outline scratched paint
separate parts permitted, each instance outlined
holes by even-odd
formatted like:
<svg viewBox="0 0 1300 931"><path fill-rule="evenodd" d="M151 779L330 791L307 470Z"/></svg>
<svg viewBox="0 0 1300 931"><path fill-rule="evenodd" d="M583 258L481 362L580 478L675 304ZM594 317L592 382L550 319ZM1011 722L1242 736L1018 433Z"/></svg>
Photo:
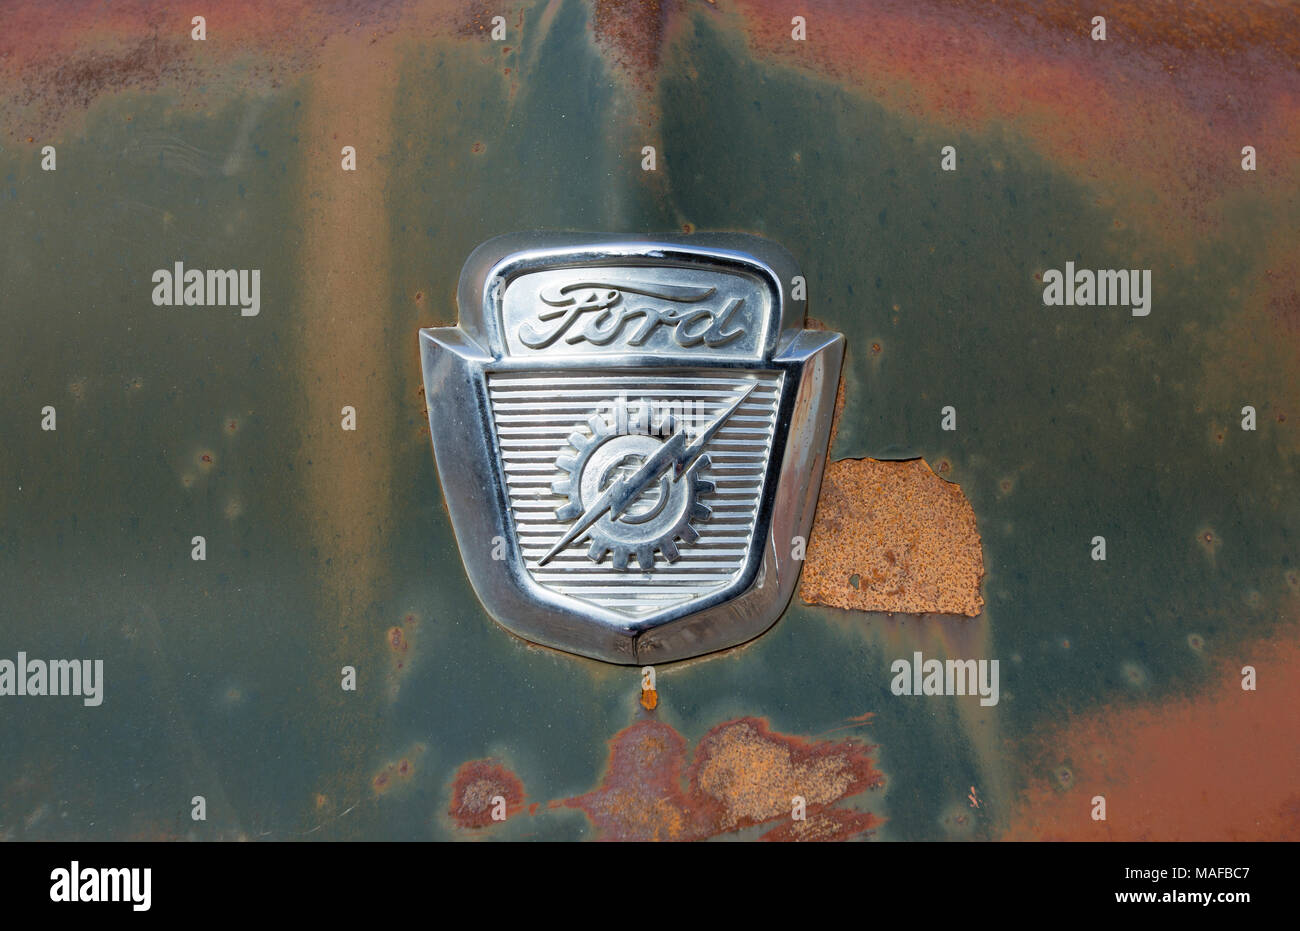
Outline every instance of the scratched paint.
<svg viewBox="0 0 1300 931"><path fill-rule="evenodd" d="M1112 785L1112 813L1142 811L1114 836L1297 837L1277 754L1256 754L1258 805L1230 792L1238 732L1258 713L1263 744L1287 741L1285 677L1295 678L1296 397L1300 397L1296 262L1300 183L1294 8L1197 3L1198 17L1171 19L1138 2L1112 5L1104 47L1064 3L810 2L808 43L790 42L788 8L757 0L663 3L657 15L571 0L506 5L507 40L488 38L493 9L455 3L223 4L202 44L189 40L189 15L140 3L10 4L0 45L0 309L14 338L0 343L0 369L8 374L0 454L0 647L106 659L106 703L94 712L54 701L4 708L6 755L0 762L0 838L587 838L614 830L594 816L621 735L659 735L681 777L659 810L626 822L643 835L909 839L1087 836L1086 803L1098 782ZM453 322L455 280L467 252L490 235L524 228L756 231L791 247L808 278L810 312L850 339L833 459L924 460L969 501L982 542L984 604L978 617L887 615L794 604L770 633L730 652L658 669L655 709L643 708L640 675L516 641L484 616L459 565L423 423L415 329ZM889 783L784 823L770 798L723 804L702 828L670 802L728 781L691 782L701 752L729 734L784 792L799 747L844 740L846 720L867 710L871 768ZM1076 257L1089 266L1153 268L1153 314L1139 321L1118 310L1042 307L1041 273ZM262 268L262 314L249 320L216 308L153 308L148 276L180 259L189 267ZM1001 659L1003 701L898 698L888 691L891 659L924 655ZM466 761L499 759L534 801L586 799L471 830L449 816L450 790ZM1224 800L1195 801L1196 775L1164 759L1196 746ZM1262 670L1260 691L1227 697L1231 670L1252 661ZM1168 803L1135 797L1151 778L1168 786ZM959 171L939 173L938 150L956 145ZM356 435L338 429L343 404L359 408ZM58 406L58 432L37 429L44 404ZM1239 171L1243 144L1258 147L1259 171ZM58 171L39 170L43 144L58 147ZM1088 558L1093 534L1108 537L1107 562ZM190 821L189 799L207 797L208 822ZM195 533L207 535L207 563L188 558ZM338 167L345 144L359 149L355 175ZM1240 430L1242 405L1257 407L1259 430ZM641 171L642 146L657 147L658 171ZM957 433L940 429L943 406L957 407ZM358 691L340 689L342 666L356 668Z"/></svg>

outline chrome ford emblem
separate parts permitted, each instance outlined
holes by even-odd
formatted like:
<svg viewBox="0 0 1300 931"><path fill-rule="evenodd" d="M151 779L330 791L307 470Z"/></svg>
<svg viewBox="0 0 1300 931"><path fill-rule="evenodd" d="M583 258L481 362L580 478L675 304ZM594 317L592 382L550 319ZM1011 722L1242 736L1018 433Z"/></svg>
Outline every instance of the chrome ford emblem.
<svg viewBox="0 0 1300 931"><path fill-rule="evenodd" d="M793 592L819 489L843 351L840 334L803 329L802 280L788 252L765 240L739 235L641 238L562 234L516 234L491 240L473 252L458 283L459 326L420 331L425 390L439 476L467 574L487 611L502 625L530 641L614 663L642 665L681 659L728 647L758 636L779 618Z"/></svg>

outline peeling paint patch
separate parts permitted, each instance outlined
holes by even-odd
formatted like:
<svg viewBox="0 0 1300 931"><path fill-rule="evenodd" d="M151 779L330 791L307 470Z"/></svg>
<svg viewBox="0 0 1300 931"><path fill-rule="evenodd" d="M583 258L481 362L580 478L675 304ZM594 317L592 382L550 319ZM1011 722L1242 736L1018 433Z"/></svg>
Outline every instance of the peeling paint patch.
<svg viewBox="0 0 1300 931"><path fill-rule="evenodd" d="M765 720L749 717L717 726L699 742L691 778L692 793L710 800L718 813L718 829L725 831L790 817L792 797L801 796L810 811L818 811L884 782L864 748L851 740L818 744L771 732Z"/></svg>
<svg viewBox="0 0 1300 931"><path fill-rule="evenodd" d="M801 596L806 603L863 611L918 614L939 613L978 616L983 606L980 584L984 573L982 549L973 509L957 485L938 478L923 459L896 462L863 459L834 461L827 466L801 581Z"/></svg>
<svg viewBox="0 0 1300 931"><path fill-rule="evenodd" d="M764 836L771 840L842 839L862 834L881 822L878 817L837 803L884 784L884 778L868 755L873 748L851 739L815 742L772 732L764 719L747 717L717 725L698 742L689 771L686 766L687 742L675 729L659 721L645 720L622 730L611 739L609 764L599 789L551 805L581 809L595 824L599 840L698 840L791 818L793 797L803 797L808 820L779 826Z"/></svg>

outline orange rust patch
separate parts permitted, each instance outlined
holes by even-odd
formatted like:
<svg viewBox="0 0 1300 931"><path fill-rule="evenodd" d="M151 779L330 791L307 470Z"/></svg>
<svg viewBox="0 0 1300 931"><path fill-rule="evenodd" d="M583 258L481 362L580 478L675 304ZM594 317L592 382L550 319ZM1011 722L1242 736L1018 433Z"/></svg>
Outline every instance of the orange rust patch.
<svg viewBox="0 0 1300 931"><path fill-rule="evenodd" d="M498 797L505 799L507 817L522 810L525 797L522 783L516 775L495 760L485 759L465 763L458 769L453 781L451 801L448 813L458 826L465 829L480 829L494 824L492 814Z"/></svg>
<svg viewBox="0 0 1300 931"><path fill-rule="evenodd" d="M895 462L864 459L835 461L827 466L799 590L804 602L855 610L906 613L939 613L977 616L983 607L980 585L983 574L982 550L973 510L958 486L938 478L923 459Z"/></svg>
<svg viewBox="0 0 1300 931"><path fill-rule="evenodd" d="M463 5L467 8L464 12L463 17L457 28L458 34L464 36L490 35L493 17L504 13L483 0L473 0Z"/></svg>
<svg viewBox="0 0 1300 931"><path fill-rule="evenodd" d="M1181 15L1171 0L1119 0L1095 11L1107 17L1107 41L1090 39L1090 16L1072 0L879 0L823 3L808 11L808 42L791 41L790 9L762 0L735 0L753 52L858 87L890 109L957 131L978 132L1010 127L1042 153L1114 202L1129 200L1143 207L1127 218L1130 226L1184 248L1194 258L1196 235L1221 223L1225 201L1236 193L1256 194L1264 185L1293 187L1297 177L1294 159L1260 160L1258 173L1240 170L1240 147L1250 143L1261 153L1294 152L1300 139L1300 75L1294 66L1300 47L1295 8L1287 4L1253 4L1249 13L1236 0L1200 0L1193 15Z"/></svg>
<svg viewBox="0 0 1300 931"><path fill-rule="evenodd" d="M831 808L808 817L801 821L794 821L765 833L759 840L774 842L822 842L846 840L870 830L880 823L880 819L870 813L849 811L845 809Z"/></svg>
<svg viewBox="0 0 1300 931"><path fill-rule="evenodd" d="M713 801L720 811L719 826L725 831L790 816L794 796L804 797L808 811L818 811L883 782L863 748L851 741L815 744L793 737L771 733L764 719L745 718L714 727L699 743L691 779L692 793Z"/></svg>
<svg viewBox="0 0 1300 931"><path fill-rule="evenodd" d="M643 708L649 711L653 711L657 706L658 701L657 690L653 689L643 689L641 693L640 702Z"/></svg>
<svg viewBox="0 0 1300 931"><path fill-rule="evenodd" d="M1030 751L1044 774L1029 785L1012 817L1005 839L1067 840L1202 841L1300 840L1300 803L1295 774L1300 768L1300 647L1293 627L1270 640L1239 646L1233 659L1220 665L1217 681L1206 694L1147 707L1108 709L1073 717L1033 739ZM1256 666L1258 691L1242 691L1240 669L1246 664ZM1091 820L1091 799L1098 794L1106 798L1107 821Z"/></svg>
<svg viewBox="0 0 1300 931"><path fill-rule="evenodd" d="M141 0L109 4L94 0L64 0L54 17L42 2L10 4L5 11L5 28L0 33L0 117L5 136L15 139L55 136L67 117L84 111L95 99L121 91L173 92L185 103L210 105L213 86L260 93L288 84L329 57L330 40L350 35L369 47L400 32L423 38L454 35L479 37L490 25L490 16L509 12L509 5L491 9L481 1L467 12L464 0L384 0L359 11L356 4L322 4L304 0L281 0L273 5L255 0L222 0L219 16L208 13L204 42L191 39L191 13L164 3Z"/></svg>
<svg viewBox="0 0 1300 931"><path fill-rule="evenodd" d="M879 823L879 818L836 805L843 800L884 783L868 754L871 748L852 740L814 742L771 732L766 720L748 717L720 724L699 741L689 772L686 768L687 743L675 729L659 721L642 721L617 733L611 741L608 768L600 787L586 794L551 804L582 810L595 824L600 840L697 840L791 817L793 797L804 797L808 821L791 830L788 838L779 825L771 839L840 839L865 832Z"/></svg>
<svg viewBox="0 0 1300 931"><path fill-rule="evenodd" d="M681 785L687 742L670 726L658 721L643 721L622 730L611 740L607 772L599 789L558 803L563 806L582 810L595 824L600 839L627 840L683 840L704 837L708 832L708 820L704 813L693 809Z"/></svg>
<svg viewBox="0 0 1300 931"><path fill-rule="evenodd" d="M592 24L598 43L635 84L648 91L654 88L663 41L665 22L672 1L662 3L658 0L596 0Z"/></svg>

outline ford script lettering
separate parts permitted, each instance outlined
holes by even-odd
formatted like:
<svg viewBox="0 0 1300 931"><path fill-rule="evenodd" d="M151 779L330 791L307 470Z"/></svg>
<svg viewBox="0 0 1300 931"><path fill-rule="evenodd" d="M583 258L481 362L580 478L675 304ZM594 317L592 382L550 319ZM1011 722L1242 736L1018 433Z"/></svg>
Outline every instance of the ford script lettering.
<svg viewBox="0 0 1300 931"><path fill-rule="evenodd" d="M569 345L585 341L598 346L608 345L620 337L629 323L633 323L626 336L626 346L642 346L661 326L672 329L675 342L685 349L701 345L713 348L724 346L745 334L743 298L732 298L718 311L701 306L667 307L648 304L649 299L696 306L712 297L718 289L710 287L677 287L662 285L613 285L597 281L581 280L545 290L539 297L548 307L537 314L536 321L523 323L518 330L519 341L531 349L544 349L563 337ZM629 303L629 295L643 299L635 306Z"/></svg>

